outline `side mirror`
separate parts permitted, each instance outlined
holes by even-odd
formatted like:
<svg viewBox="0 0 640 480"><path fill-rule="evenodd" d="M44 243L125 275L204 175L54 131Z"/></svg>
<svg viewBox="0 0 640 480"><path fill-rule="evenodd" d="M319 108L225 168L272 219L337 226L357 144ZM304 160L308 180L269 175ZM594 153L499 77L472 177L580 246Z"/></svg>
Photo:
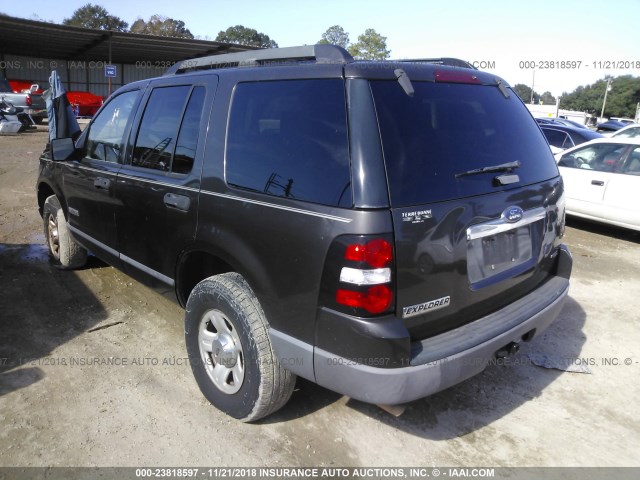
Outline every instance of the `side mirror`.
<svg viewBox="0 0 640 480"><path fill-rule="evenodd" d="M51 153L53 161L64 161L69 160L76 150L75 145L73 139L69 138L51 139Z"/></svg>

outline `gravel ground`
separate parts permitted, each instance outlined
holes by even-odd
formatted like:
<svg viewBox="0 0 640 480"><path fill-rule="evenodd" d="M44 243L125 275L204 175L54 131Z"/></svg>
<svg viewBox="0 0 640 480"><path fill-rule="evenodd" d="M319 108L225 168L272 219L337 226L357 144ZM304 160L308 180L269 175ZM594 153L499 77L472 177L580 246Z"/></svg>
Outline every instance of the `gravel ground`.
<svg viewBox="0 0 640 480"><path fill-rule="evenodd" d="M182 309L123 274L93 258L87 268L74 272L60 272L49 264L34 191L39 155L46 141L46 126L36 131L0 139L0 466L439 466L640 466L640 417L635 410L640 393L640 322L640 234L571 220L565 237L575 260L570 296L562 313L543 336L526 345L514 357L453 388L409 405L403 416L395 418L374 406L351 400L304 381L299 381L291 401L280 412L256 424L240 424L217 411L203 399L185 361ZM530 359L542 356L587 374L537 367Z"/></svg>

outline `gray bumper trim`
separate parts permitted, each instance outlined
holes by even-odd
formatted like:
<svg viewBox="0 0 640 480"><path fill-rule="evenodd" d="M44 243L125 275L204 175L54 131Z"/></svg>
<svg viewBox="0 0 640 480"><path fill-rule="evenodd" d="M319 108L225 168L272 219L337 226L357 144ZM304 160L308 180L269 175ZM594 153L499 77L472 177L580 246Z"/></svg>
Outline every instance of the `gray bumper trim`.
<svg viewBox="0 0 640 480"><path fill-rule="evenodd" d="M400 368L380 368L359 364L353 361L316 348L314 352L314 367L316 382L320 385L358 400L370 403L391 405L404 403L422 398L452 386L481 372L495 356L496 351L512 342L521 342L523 335L535 329L536 335L546 328L559 314L569 289L569 280L557 277L558 281L561 286L554 299L543 308L529 311L526 320L491 338L454 354L419 365ZM508 315L511 309L503 309L479 321L491 318L489 324L502 317L506 325L510 322ZM513 304L527 303L527 297Z"/></svg>

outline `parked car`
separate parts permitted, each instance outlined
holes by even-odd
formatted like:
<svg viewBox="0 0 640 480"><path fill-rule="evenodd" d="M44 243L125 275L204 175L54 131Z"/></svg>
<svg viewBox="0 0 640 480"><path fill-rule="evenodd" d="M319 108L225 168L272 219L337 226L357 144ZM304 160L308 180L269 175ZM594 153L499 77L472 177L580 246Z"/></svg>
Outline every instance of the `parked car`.
<svg viewBox="0 0 640 480"><path fill-rule="evenodd" d="M597 131L616 131L621 129L628 125L627 124L619 121L613 120L609 120L601 123L596 126Z"/></svg>
<svg viewBox="0 0 640 480"><path fill-rule="evenodd" d="M102 105L103 101L102 97L93 94L89 92L77 91L69 91L67 94L67 98L72 106L77 106L77 110L76 112L77 116L88 117L93 117Z"/></svg>
<svg viewBox="0 0 640 480"><path fill-rule="evenodd" d="M25 114L30 115L31 119L36 123L41 123L43 119L47 117L46 105L44 99L40 93L37 93L38 89L36 88L23 92L15 93L9 81L5 79L0 79L0 95L7 101L17 108L21 108Z"/></svg>
<svg viewBox="0 0 640 480"><path fill-rule="evenodd" d="M565 182L566 209L568 214L600 222L640 231L640 205L638 194L640 190L640 140L631 138L601 138L575 147L556 155L560 171Z"/></svg>
<svg viewBox="0 0 640 480"><path fill-rule="evenodd" d="M559 117L555 118L536 118L536 121L540 124L546 124L557 125L557 124L583 129L589 130L589 128L585 125L572 120L567 119Z"/></svg>
<svg viewBox="0 0 640 480"><path fill-rule="evenodd" d="M597 138L603 138L602 134L587 129L572 127L561 124L542 124L540 127L546 138L550 146L557 148L556 152L561 151Z"/></svg>
<svg viewBox="0 0 640 480"><path fill-rule="evenodd" d="M92 117L103 104L103 97L84 91L66 91L67 97L77 116ZM30 90L34 93L40 94L44 91L39 84L23 80L8 80L15 93L25 92ZM35 84L36 88L32 88Z"/></svg>
<svg viewBox="0 0 640 480"><path fill-rule="evenodd" d="M24 80L8 80L9 83L14 93L29 93L34 92L32 93L42 94L44 91L38 83Z"/></svg>
<svg viewBox="0 0 640 480"><path fill-rule="evenodd" d="M631 124L617 131L611 135L611 138L640 138L640 124Z"/></svg>
<svg viewBox="0 0 640 480"><path fill-rule="evenodd" d="M243 421L254 421L275 411L287 402L298 375L352 398L380 405L402 404L442 390L481 372L492 359L516 352L520 343L538 336L560 312L569 287L572 257L561 241L565 226L563 183L544 136L514 91L492 73L426 62L357 62L343 49L328 44L217 55L177 63L160 78L132 82L115 91L77 140L55 138L41 159L36 195L52 260L63 269L83 266L90 252L177 299L185 308L185 339L191 367L203 395L219 409ZM422 253L439 257L431 264Z"/></svg>

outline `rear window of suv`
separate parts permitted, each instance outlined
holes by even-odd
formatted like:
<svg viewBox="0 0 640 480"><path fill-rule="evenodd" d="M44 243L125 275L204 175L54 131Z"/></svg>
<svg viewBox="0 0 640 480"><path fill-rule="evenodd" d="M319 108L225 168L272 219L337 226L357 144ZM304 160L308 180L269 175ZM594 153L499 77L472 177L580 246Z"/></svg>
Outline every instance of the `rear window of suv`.
<svg viewBox="0 0 640 480"><path fill-rule="evenodd" d="M413 97L408 96L396 81L373 81L371 85L380 127L392 206L396 207L423 204L477 195L544 181L559 175L556 164L545 139L526 108L512 91L509 99L505 98L497 87L461 84L422 82L414 82L415 93ZM456 174L485 167L500 165L515 161L520 161L520 167L513 172L519 176L519 183L495 187L492 180L502 172L465 176L456 179Z"/></svg>

